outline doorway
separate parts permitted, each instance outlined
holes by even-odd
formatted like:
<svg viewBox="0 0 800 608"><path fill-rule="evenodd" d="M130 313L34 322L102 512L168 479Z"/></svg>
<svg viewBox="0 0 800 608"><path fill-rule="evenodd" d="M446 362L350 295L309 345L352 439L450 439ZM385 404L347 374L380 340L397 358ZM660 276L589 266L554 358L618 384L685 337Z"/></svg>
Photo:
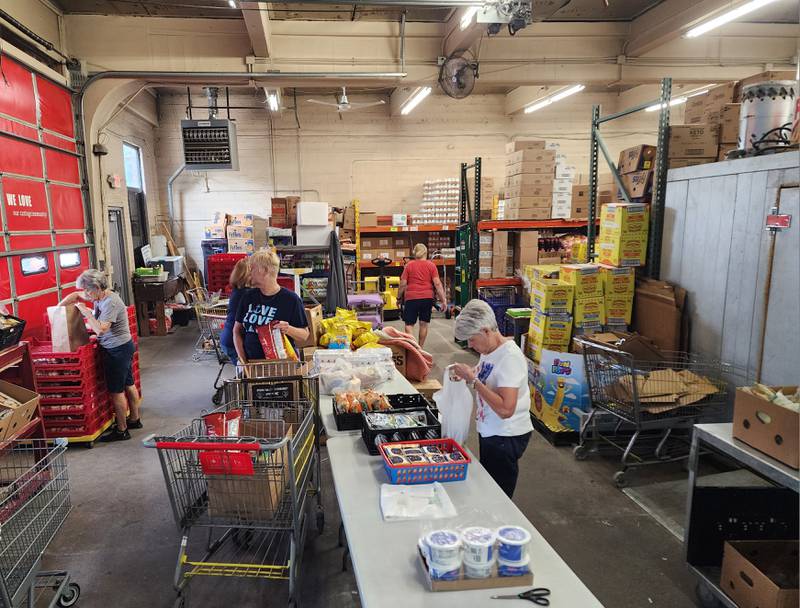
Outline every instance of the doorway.
<svg viewBox="0 0 800 608"><path fill-rule="evenodd" d="M133 248L136 253L144 245L149 243L149 232L145 191L145 184L142 167L141 151L139 147L123 142L124 170L127 189L127 195Z"/></svg>
<svg viewBox="0 0 800 608"><path fill-rule="evenodd" d="M123 209L111 207L108 212L109 232L109 244L110 262L112 266L112 288L128 306L131 302L129 284L129 271L125 251L124 220Z"/></svg>

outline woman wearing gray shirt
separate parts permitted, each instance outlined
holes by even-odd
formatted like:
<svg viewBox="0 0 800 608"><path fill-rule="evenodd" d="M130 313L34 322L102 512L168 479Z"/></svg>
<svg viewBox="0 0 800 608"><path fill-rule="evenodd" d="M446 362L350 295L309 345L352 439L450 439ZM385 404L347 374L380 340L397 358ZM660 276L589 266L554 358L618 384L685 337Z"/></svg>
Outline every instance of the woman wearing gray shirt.
<svg viewBox="0 0 800 608"><path fill-rule="evenodd" d="M133 371L133 356L136 350L130 331L126 306L119 296L109 289L106 276L97 270L90 269L85 271L78 277L76 285L79 290L70 294L61 301L60 305L75 304L97 336L98 344L101 350L106 381L116 415L116 426L100 438L101 441L114 441L130 439L129 429L143 428L140 418L140 396L134 382ZM81 300L93 303L93 310L87 307ZM127 417L128 407L131 411Z"/></svg>

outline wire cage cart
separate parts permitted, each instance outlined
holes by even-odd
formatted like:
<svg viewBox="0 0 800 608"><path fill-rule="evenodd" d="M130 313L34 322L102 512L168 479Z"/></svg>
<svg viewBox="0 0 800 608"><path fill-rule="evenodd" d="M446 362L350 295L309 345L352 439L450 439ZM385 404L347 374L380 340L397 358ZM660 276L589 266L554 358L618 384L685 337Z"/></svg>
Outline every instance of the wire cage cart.
<svg viewBox="0 0 800 608"><path fill-rule="evenodd" d="M69 480L65 453L67 444L66 440L27 439L5 442L0 445L0 608L46 606L52 608L56 606L67 607L75 605L80 595L80 586L71 580L67 571L40 571L43 554L71 510Z"/></svg>
<svg viewBox="0 0 800 608"><path fill-rule="evenodd" d="M624 351L576 337L575 341L583 351L592 409L581 427L580 442L574 449L575 458L582 460L606 446L614 452L622 452L621 469L613 475L614 484L621 488L627 484L626 471L630 468L654 464L687 460L689 453L689 439L686 433L676 432L688 430L702 418L707 419L722 416L728 399L728 388L724 378L729 367L721 362L682 352L664 352L662 360L641 360ZM613 428L610 433L600 429L598 413L610 414Z"/></svg>
<svg viewBox="0 0 800 608"><path fill-rule="evenodd" d="M240 436L219 436L205 418L196 420L173 436L147 439L145 445L157 449L175 519L182 535L174 578L177 607L186 606L190 582L196 577L240 577L265 580L288 580L289 604L296 605L297 581L309 524L313 520L321 533L324 523L320 490L320 467L314 408L310 400L288 401L247 401L234 399L210 413L224 418L236 415ZM190 544L191 530L205 528L205 543L195 538ZM247 381L232 380L224 383L237 393ZM316 518L312 509L315 496L316 500Z"/></svg>
<svg viewBox="0 0 800 608"><path fill-rule="evenodd" d="M226 352L222 349L220 337L225 324L228 310L227 306L228 300L221 300L217 297L210 297L205 290L199 290L194 303L195 315L198 323L199 333L192 358L196 362L216 358L219 368L213 384L214 394L212 400L215 405L219 405L222 401L222 387L221 378L226 365L232 363Z"/></svg>

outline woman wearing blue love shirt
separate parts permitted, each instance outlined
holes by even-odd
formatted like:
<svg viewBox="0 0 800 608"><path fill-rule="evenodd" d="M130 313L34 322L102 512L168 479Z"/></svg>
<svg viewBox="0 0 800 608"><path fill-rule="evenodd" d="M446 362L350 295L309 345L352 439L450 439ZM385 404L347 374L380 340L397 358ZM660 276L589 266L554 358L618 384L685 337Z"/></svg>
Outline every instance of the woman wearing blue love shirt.
<svg viewBox="0 0 800 608"><path fill-rule="evenodd" d="M233 337L233 330L239 305L242 297L249 286L249 264L247 258L243 258L236 263L230 277L229 282L232 287L232 291L229 299L227 317L222 331L220 335L220 343L223 350L228 356L233 365L237 365L238 358L235 347Z"/></svg>
<svg viewBox="0 0 800 608"><path fill-rule="evenodd" d="M246 291L242 296L237 309L236 320L233 331L233 338L239 363L244 365L250 360L264 359L265 355L257 332L258 328L277 320L279 330L291 340L305 341L309 334L305 312L302 301L298 295L278 284L277 279L280 263L278 256L274 251L258 251L249 258L251 283L254 288Z"/></svg>

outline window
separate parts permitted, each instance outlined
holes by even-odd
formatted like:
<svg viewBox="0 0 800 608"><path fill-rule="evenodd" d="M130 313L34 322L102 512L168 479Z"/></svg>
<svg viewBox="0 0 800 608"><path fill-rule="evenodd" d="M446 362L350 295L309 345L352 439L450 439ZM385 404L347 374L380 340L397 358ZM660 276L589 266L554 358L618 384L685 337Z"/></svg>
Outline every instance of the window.
<svg viewBox="0 0 800 608"><path fill-rule="evenodd" d="M80 253L76 250L71 250L59 253L59 265L61 269L65 269L72 268L79 266L81 262Z"/></svg>
<svg viewBox="0 0 800 608"><path fill-rule="evenodd" d="M21 270L23 276L28 276L45 273L49 270L49 266L47 258L45 255L29 255L21 258Z"/></svg>
<svg viewBox="0 0 800 608"><path fill-rule="evenodd" d="M139 148L130 144L123 143L124 169L127 188L144 191L144 182L142 172L141 157Z"/></svg>

